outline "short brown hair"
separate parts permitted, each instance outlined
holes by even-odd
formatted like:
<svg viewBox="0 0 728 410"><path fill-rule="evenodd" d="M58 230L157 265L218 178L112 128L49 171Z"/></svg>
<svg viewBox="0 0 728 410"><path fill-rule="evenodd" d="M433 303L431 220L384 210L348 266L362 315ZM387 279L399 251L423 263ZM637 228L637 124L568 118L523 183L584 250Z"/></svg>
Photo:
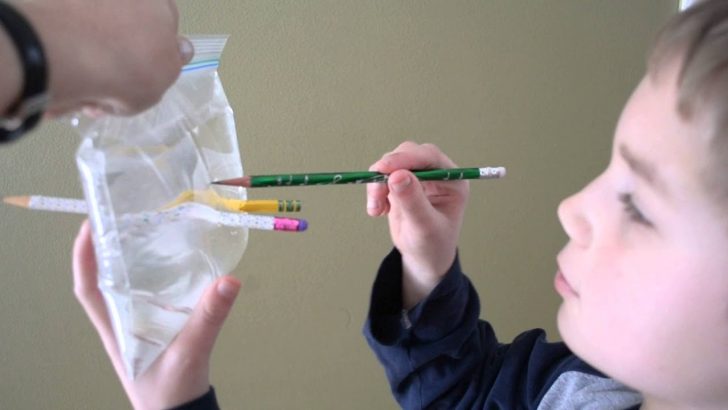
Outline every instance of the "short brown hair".
<svg viewBox="0 0 728 410"><path fill-rule="evenodd" d="M713 125L711 132L708 149L712 156L704 172L704 180L710 193L717 195L721 206L728 204L728 0L707 0L698 3L673 17L661 30L648 60L648 72L656 76L662 66L678 61L681 63L677 82L678 94L677 113L688 122L698 114L706 112L712 115Z"/></svg>

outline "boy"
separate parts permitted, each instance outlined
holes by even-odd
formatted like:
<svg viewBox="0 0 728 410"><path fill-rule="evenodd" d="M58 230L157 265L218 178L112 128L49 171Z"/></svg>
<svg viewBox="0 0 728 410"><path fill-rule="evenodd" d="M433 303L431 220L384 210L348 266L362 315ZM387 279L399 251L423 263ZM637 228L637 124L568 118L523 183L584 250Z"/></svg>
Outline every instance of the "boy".
<svg viewBox="0 0 728 410"><path fill-rule="evenodd" d="M418 182L407 169L455 167L454 163L434 146L404 143L370 167L391 175L388 185L368 185L368 213L373 216L387 214L395 250L384 259L375 282L365 335L385 369L395 397L403 408L472 409L571 408L728 408L728 131L728 0L711 0L678 15L664 28L650 57L648 72L625 106L615 132L611 162L604 172L578 193L562 202L557 214L570 240L557 257L556 290L564 298L558 314L558 327L565 343L547 343L541 330L526 331L509 344L499 344L489 324L479 320L479 298L458 265L456 245L468 192L468 182Z"/></svg>

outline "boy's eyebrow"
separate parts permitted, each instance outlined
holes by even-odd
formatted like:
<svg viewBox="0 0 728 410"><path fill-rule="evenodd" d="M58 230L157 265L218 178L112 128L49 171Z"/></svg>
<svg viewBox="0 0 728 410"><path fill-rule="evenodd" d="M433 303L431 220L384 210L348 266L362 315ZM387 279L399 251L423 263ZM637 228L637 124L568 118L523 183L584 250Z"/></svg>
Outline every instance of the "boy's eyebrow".
<svg viewBox="0 0 728 410"><path fill-rule="evenodd" d="M652 187L661 194L665 195L667 194L667 190L663 180L659 178L657 168L651 163L634 155L625 144L620 144L618 149L620 154L633 172L647 182Z"/></svg>

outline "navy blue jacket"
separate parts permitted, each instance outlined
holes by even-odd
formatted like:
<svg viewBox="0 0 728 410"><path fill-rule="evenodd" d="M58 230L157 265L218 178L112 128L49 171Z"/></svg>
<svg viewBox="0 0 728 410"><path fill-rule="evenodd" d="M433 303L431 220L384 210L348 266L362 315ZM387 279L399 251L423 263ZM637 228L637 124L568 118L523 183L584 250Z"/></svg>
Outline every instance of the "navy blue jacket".
<svg viewBox="0 0 728 410"><path fill-rule="evenodd" d="M182 405L175 407L169 410L219 410L219 406L216 397L214 389L210 387L209 391L205 394L196 399Z"/></svg>

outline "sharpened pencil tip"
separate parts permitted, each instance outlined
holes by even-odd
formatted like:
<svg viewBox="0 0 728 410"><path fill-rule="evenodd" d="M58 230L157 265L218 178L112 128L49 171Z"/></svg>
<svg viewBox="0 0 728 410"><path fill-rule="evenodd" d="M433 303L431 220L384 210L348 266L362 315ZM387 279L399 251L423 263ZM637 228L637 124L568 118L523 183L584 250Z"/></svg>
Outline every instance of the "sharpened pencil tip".
<svg viewBox="0 0 728 410"><path fill-rule="evenodd" d="M235 186L236 187L250 187L250 179L249 175L244 177L235 178L231 179L221 180L212 181L211 184L214 185Z"/></svg>
<svg viewBox="0 0 728 410"><path fill-rule="evenodd" d="M11 196L9 197L5 197L3 198L3 202L10 205L26 208L29 206L30 198L26 196Z"/></svg>

